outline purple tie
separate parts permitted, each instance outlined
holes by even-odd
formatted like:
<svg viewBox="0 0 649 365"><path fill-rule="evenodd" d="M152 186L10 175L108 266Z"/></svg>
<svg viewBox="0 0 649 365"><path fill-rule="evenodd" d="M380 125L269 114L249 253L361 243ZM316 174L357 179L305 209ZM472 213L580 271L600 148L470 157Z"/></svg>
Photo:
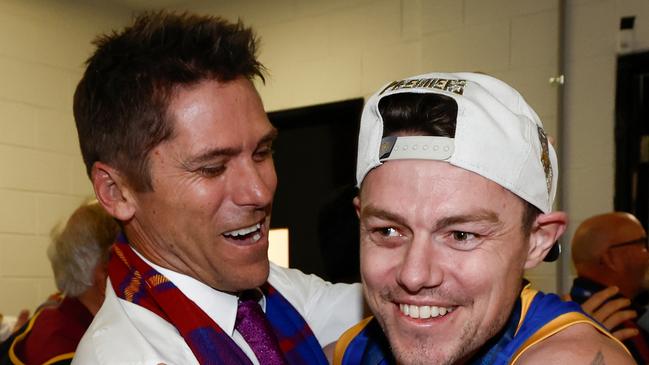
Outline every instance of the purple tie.
<svg viewBox="0 0 649 365"><path fill-rule="evenodd" d="M286 365L288 364L284 357L279 345L278 341L271 327L254 294L260 294L247 292L240 296L235 325L235 329L239 332L251 348L259 361L260 365Z"/></svg>

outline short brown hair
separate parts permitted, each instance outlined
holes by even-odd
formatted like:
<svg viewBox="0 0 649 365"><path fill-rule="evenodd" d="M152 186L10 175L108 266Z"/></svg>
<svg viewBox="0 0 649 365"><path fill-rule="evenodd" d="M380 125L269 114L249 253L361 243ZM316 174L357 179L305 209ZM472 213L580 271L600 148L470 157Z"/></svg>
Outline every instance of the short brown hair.
<svg viewBox="0 0 649 365"><path fill-rule="evenodd" d="M136 17L134 23L122 31L100 36L93 42L97 47L96 52L86 61L87 67L74 95L74 114L82 154L89 177L94 163L100 161L110 164L122 171L134 189L144 191L153 189L148 164L148 154L156 146L173 135L173 126L167 113L168 103L178 86L189 86L204 80L230 81L240 77L252 79L258 76L263 82L265 69L257 59L258 42L252 30L240 22L230 23L218 17L162 12L149 12Z"/></svg>

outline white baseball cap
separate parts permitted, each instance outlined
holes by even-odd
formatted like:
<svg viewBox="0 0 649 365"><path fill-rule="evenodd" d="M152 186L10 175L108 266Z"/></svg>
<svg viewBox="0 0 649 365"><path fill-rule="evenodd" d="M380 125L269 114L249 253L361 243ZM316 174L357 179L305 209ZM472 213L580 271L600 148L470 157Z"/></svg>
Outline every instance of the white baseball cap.
<svg viewBox="0 0 649 365"><path fill-rule="evenodd" d="M557 184L557 158L553 146L549 144L539 117L516 90L505 83L488 75L473 73L430 73L392 82L386 85L368 99L363 110L359 135L357 170L357 183L359 187L370 170L381 165L383 161L402 159L428 159L445 161L453 165L473 172L495 182L546 213L552 210ZM378 107L381 99L387 96L402 93L433 93L447 96L455 100L458 108L455 138L431 136L396 136L384 137L383 121ZM552 249L558 255L558 246Z"/></svg>
<svg viewBox="0 0 649 365"><path fill-rule="evenodd" d="M369 170L381 165L383 161L403 159L425 159L445 161L453 165L476 173L500 185L546 213L551 212L557 187L557 157L553 147L549 144L540 119L519 93L507 84L488 75L462 72L458 73L433 73L411 77L389 83L369 98L363 109L358 144L358 160L356 166L356 176L359 188ZM379 111L379 103L385 96L403 93L431 93L445 95L454 99L458 106L455 138L427 136L401 136L383 137L383 120Z"/></svg>
<svg viewBox="0 0 649 365"><path fill-rule="evenodd" d="M362 114L360 130L357 169L357 179L359 188L367 173L387 160L406 159L424 159L441 160L478 174L499 184L546 213L551 211L556 192L557 176L557 162L555 150L548 142L540 119L519 93L504 82L483 74L469 73L431 73L389 83L367 101ZM455 138L427 136L397 137L383 137L383 121L377 106L383 97L400 93L432 93L445 95L454 99L458 107Z"/></svg>

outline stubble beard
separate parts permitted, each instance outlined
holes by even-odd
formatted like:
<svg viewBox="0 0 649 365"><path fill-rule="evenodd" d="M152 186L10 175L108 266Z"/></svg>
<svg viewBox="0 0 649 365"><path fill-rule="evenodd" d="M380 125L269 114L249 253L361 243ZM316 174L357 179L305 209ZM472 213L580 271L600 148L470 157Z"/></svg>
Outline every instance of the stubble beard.
<svg viewBox="0 0 649 365"><path fill-rule="evenodd" d="M393 337L397 335L387 326L382 326L391 345L391 349L398 365L445 365L462 364L469 358L469 354L473 353L480 345L477 338L471 335L475 333L477 325L474 320L464 324L460 338L451 348L447 347L442 349L435 348L435 344L428 343L427 338L423 336L411 336L408 340L416 344L407 348L400 348L392 346L396 343Z"/></svg>
<svg viewBox="0 0 649 365"><path fill-rule="evenodd" d="M396 341L400 334L391 324L386 322L383 318L390 318L385 311L377 311L376 308L371 308L390 343L391 351L398 365L459 365L467 363L472 357L485 343L499 332L505 324L511 312L501 313L488 325L485 330L479 333L479 318L472 318L464 323L458 340L441 348L437 347L435 343L429 343L430 339L427 335L415 334L410 334L401 342ZM394 346L403 343L414 343L414 346ZM391 296L385 293L380 297L385 300ZM472 308L471 304L462 306L466 308Z"/></svg>

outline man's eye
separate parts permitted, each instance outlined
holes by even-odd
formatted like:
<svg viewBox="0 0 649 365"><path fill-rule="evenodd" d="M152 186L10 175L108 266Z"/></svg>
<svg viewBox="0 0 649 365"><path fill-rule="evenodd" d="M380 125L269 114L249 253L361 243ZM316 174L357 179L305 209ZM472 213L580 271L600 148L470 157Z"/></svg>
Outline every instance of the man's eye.
<svg viewBox="0 0 649 365"><path fill-rule="evenodd" d="M256 161L262 161L272 156L274 152L273 148L269 146L267 147L261 148L254 152L253 159Z"/></svg>
<svg viewBox="0 0 649 365"><path fill-rule="evenodd" d="M197 171L201 176L206 177L215 177L221 175L225 170L225 166L220 165L222 166L208 166L199 168Z"/></svg>
<svg viewBox="0 0 649 365"><path fill-rule="evenodd" d="M397 237L401 236L399 232L394 228L390 227L382 227L384 228L380 228L377 230L382 236L389 237Z"/></svg>
<svg viewBox="0 0 649 365"><path fill-rule="evenodd" d="M462 231L456 231L452 232L453 239L457 241L466 241L476 237L475 236L474 234Z"/></svg>

